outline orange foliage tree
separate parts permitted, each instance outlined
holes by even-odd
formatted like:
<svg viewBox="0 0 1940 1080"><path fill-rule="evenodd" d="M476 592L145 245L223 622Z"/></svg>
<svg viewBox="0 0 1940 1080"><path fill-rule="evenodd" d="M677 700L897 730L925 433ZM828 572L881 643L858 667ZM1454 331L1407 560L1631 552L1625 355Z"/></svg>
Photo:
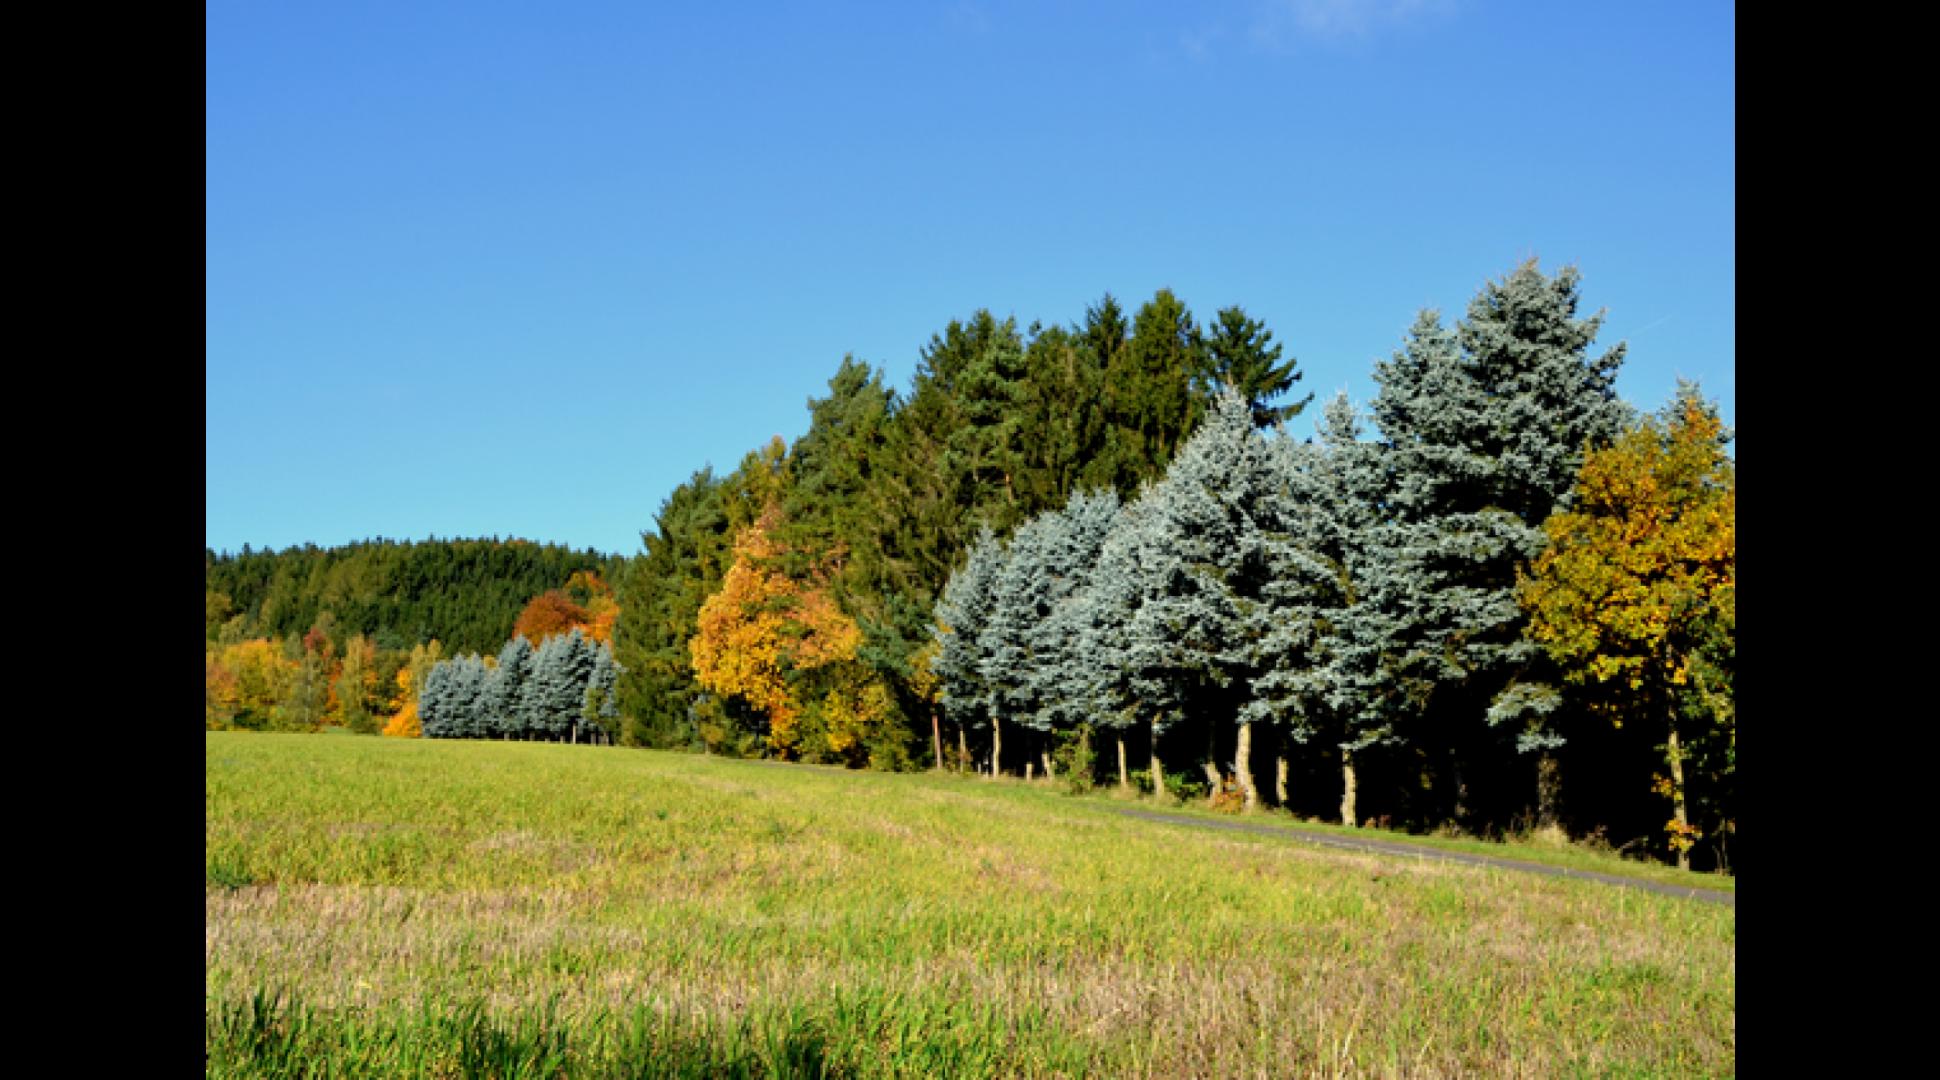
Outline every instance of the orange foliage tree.
<svg viewBox="0 0 1940 1080"><path fill-rule="evenodd" d="M566 634L576 627L587 637L600 642L611 642L620 609L611 587L596 572L582 570L571 575L564 588L548 590L530 601L515 621L514 635L522 634L536 646L547 637Z"/></svg>
<svg viewBox="0 0 1940 1080"><path fill-rule="evenodd" d="M514 624L514 634L524 636L536 646L547 637L569 633L573 627L587 625L589 618L586 609L574 602L563 589L550 589L533 598L520 613Z"/></svg>
<svg viewBox="0 0 1940 1080"><path fill-rule="evenodd" d="M781 569L785 551L773 536L781 515L773 506L736 538L732 564L719 591L703 604L689 649L694 671L701 686L720 695L737 697L767 718L769 746L786 758L797 754L803 708L796 687L805 673L855 658L862 639L860 630L819 583L796 581ZM824 711L838 715L845 732L831 740L831 750L844 751L854 744L847 731L866 721L878 709L873 695L860 685L846 688Z"/></svg>

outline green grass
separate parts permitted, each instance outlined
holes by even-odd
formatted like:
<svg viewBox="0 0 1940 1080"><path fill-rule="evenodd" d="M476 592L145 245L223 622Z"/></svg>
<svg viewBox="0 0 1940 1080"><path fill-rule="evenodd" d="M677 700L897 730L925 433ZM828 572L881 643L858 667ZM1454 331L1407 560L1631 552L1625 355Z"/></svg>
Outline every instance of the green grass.
<svg viewBox="0 0 1940 1080"><path fill-rule="evenodd" d="M1724 892L1735 892L1735 877L1728 874L1685 871L1666 864L1580 844L1548 840L1536 835L1516 835L1502 841L1437 834L1413 834L1399 830L1357 828L1299 818L1272 809L1240 818L1206 809L1202 803L1160 805L1148 799L1137 799L1138 807L1197 820L1238 820L1284 827L1296 835L1301 832L1415 845L1430 848L1609 874L1662 884ZM1083 798L1109 800L1124 806L1130 804L1110 791L1100 790Z"/></svg>
<svg viewBox="0 0 1940 1080"><path fill-rule="evenodd" d="M1063 797L1050 788L937 776L847 772L605 748L207 733L205 785L205 1040L209 1075L636 1076L1114 1076L1511 1073L1710 1075L1735 1073L1735 913L1729 908L1579 881L1337 851L1266 836L1189 829L1123 817L1110 799Z"/></svg>

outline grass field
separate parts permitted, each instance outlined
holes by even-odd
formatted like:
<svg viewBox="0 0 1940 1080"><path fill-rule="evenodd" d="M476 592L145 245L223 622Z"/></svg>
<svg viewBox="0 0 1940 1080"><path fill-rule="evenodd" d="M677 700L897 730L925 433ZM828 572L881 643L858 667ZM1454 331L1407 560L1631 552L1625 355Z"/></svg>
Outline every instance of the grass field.
<svg viewBox="0 0 1940 1080"><path fill-rule="evenodd" d="M1110 799L1066 797L1050 787L937 776L846 772L607 748L207 733L205 748L205 1042L209 1076L867 1076L1728 1075L1735 1072L1735 913L1733 908L1565 879L1315 848L1277 837L1208 831L1125 818ZM1632 866L1569 852L1597 870ZM1684 875L1693 885L1730 887L1717 877Z"/></svg>

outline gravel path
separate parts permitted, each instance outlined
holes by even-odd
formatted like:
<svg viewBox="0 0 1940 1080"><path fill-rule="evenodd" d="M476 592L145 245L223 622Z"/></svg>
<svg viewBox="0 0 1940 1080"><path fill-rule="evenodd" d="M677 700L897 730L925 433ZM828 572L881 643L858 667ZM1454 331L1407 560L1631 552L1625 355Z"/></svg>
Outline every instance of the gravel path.
<svg viewBox="0 0 1940 1080"><path fill-rule="evenodd" d="M1589 880L1684 898L1721 904L1735 909L1735 892L1673 885L1604 873L1442 849L1389 840L1329 835L1256 822L1201 819L1147 810L1125 808L1115 811L1132 817L1168 824L1264 834L1300 842L1362 852L1394 856L1429 858L1470 865Z"/></svg>

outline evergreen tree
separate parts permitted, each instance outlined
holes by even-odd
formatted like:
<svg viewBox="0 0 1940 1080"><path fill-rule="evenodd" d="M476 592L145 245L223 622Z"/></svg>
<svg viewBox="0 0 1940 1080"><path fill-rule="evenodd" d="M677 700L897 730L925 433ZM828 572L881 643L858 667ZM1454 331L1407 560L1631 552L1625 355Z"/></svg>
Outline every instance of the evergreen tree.
<svg viewBox="0 0 1940 1080"><path fill-rule="evenodd" d="M668 495L656 516L654 530L642 534L644 553L630 562L620 577L617 590L621 613L615 629L615 658L621 670L615 693L625 722L620 739L627 744L663 748L697 746L699 738L689 718L691 709L702 692L692 672L689 648L699 611L709 595L718 589L731 561L732 536L721 482L705 467Z"/></svg>
<svg viewBox="0 0 1940 1080"><path fill-rule="evenodd" d="M507 642L498 654L496 665L486 673L481 689L479 702L483 738L513 738L521 733L517 707L523 686L531 668L534 651L528 639L520 635Z"/></svg>
<svg viewBox="0 0 1940 1080"><path fill-rule="evenodd" d="M1109 412L1117 471L1114 481L1122 495L1131 493L1142 481L1159 476L1204 410L1205 399L1193 389L1196 381L1203 381L1206 358L1201 334L1185 304L1168 289L1161 289L1134 317L1132 335L1125 347L1114 354L1106 379Z"/></svg>
<svg viewBox="0 0 1940 1080"><path fill-rule="evenodd" d="M1273 334L1260 321L1248 317L1242 308L1235 306L1220 310L1204 337L1205 359L1204 375L1197 389L1202 396L1210 398L1223 388L1235 390L1248 402L1255 426L1263 428L1279 424L1300 414L1312 399L1312 394L1289 405L1276 406L1269 403L1290 391L1294 383L1302 378L1292 357L1281 363L1282 346L1272 341Z"/></svg>
<svg viewBox="0 0 1940 1080"><path fill-rule="evenodd" d="M601 741L610 743L615 723L620 717L616 702L615 689L619 672L610 643L601 642L593 645L593 661L583 698L581 718L582 730L598 736Z"/></svg>
<svg viewBox="0 0 1940 1080"><path fill-rule="evenodd" d="M1516 570L1543 551L1542 523L1566 503L1586 449L1609 442L1627 415L1612 387L1624 346L1594 357L1588 353L1602 317L1577 318L1579 274L1569 267L1550 279L1531 260L1482 290L1453 334L1444 330L1434 312L1423 312L1402 352L1377 367L1374 412L1387 451L1388 497L1378 532L1380 605L1394 613L1396 634L1385 644L1384 665L1396 683L1423 688L1412 712L1421 738L1441 748L1453 765L1455 817L1470 808L1463 763L1492 759L1487 729L1512 717L1526 725L1518 734L1516 749L1543 751L1556 745L1561 737L1542 723L1544 695L1527 690L1540 650L1522 634L1525 621L1515 599Z"/></svg>
<svg viewBox="0 0 1940 1080"><path fill-rule="evenodd" d="M1160 744L1162 735L1183 717L1190 688L1178 678L1170 632L1158 610L1181 567L1162 518L1155 513L1150 485L1137 499L1121 508L1101 546L1096 565L1085 587L1073 600L1069 620L1076 628L1077 652L1090 659L1089 674L1071 687L1097 722L1120 732L1141 731L1149 735L1149 772L1155 795L1167 792Z"/></svg>
<svg viewBox="0 0 1940 1080"><path fill-rule="evenodd" d="M986 525L971 546L963 566L949 578L935 607L936 623L935 636L941 646L933 668L941 684L940 700L953 721L963 727L980 727L990 722L992 730L992 775L1001 769L1001 728L997 722L997 696L984 675L988 643L984 635L995 603L994 590L1007 555L991 529Z"/></svg>
<svg viewBox="0 0 1940 1080"><path fill-rule="evenodd" d="M1394 592L1372 586L1389 568L1377 558L1374 531L1384 500L1387 480L1378 446L1361 442L1359 417L1343 393L1328 403L1318 429L1319 443L1281 444L1291 542L1277 549L1270 601L1275 608L1265 649L1273 660L1255 681L1255 693L1293 741L1304 742L1322 732L1342 753L1342 824L1358 825L1355 754L1395 742L1395 722L1410 686L1392 680L1380 661L1400 630L1394 612L1379 603Z"/></svg>
<svg viewBox="0 0 1940 1080"><path fill-rule="evenodd" d="M1149 494L1156 526L1168 539L1178 566L1173 582L1144 608L1169 630L1169 664L1177 679L1200 688L1216 706L1208 743L1216 746L1222 726L1236 724L1233 769L1250 810L1260 803L1250 761L1254 720L1274 718L1274 712L1251 698L1252 683L1268 660L1262 648L1272 624L1268 587L1273 583L1274 551L1288 542L1288 531L1279 518L1285 506L1282 469L1269 442L1255 431L1250 403L1237 390L1225 389L1214 399L1210 411Z"/></svg>

